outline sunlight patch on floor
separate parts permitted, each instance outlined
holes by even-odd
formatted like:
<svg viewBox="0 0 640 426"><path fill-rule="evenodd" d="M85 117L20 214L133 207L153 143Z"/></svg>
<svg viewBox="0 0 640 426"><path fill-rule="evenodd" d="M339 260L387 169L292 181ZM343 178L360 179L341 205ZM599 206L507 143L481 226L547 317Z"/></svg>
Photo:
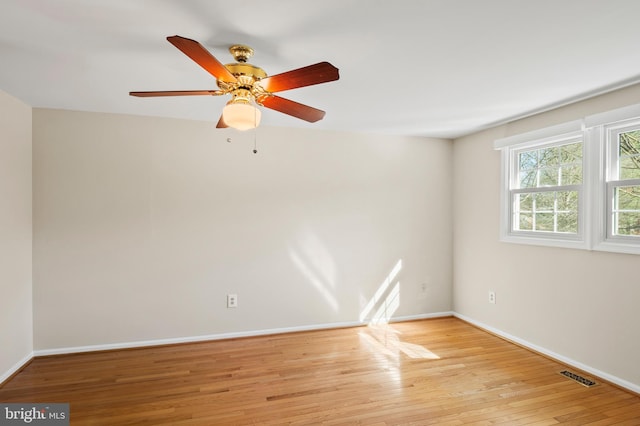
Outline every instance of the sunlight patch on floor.
<svg viewBox="0 0 640 426"><path fill-rule="evenodd" d="M412 359L427 359L431 360L440 359L440 357L423 346L403 341L400 337L401 333L392 327L389 323L400 304L401 283L395 280L403 266L402 259L399 259L390 272L377 289L374 295L368 302L360 315L360 321L364 322L368 317L368 329L359 332L361 340L373 349L377 353L398 360L402 354Z"/></svg>
<svg viewBox="0 0 640 426"><path fill-rule="evenodd" d="M359 332L361 339L369 345L376 351L389 357L398 358L403 354L412 359L424 359L433 360L440 359L439 356L421 345L402 341L400 337L400 333L391 326L386 324L381 325L370 325L366 331Z"/></svg>

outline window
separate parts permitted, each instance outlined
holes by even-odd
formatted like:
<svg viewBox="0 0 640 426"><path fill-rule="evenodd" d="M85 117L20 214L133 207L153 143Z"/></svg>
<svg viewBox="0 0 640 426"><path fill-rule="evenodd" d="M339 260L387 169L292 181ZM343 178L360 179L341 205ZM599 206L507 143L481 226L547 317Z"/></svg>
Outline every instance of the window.
<svg viewBox="0 0 640 426"><path fill-rule="evenodd" d="M574 138L535 148L525 148L513 151L516 170L513 174L514 181L511 186L510 193L512 216L510 233L519 231L535 233L577 235L579 231L579 202L582 185L582 174L583 144L581 139Z"/></svg>
<svg viewBox="0 0 640 426"><path fill-rule="evenodd" d="M629 122L606 126L605 129L607 152L606 164L607 178L606 182L607 216L607 239L624 243L640 244L640 119Z"/></svg>
<svg viewBox="0 0 640 426"><path fill-rule="evenodd" d="M501 237L501 241L640 254L640 104L590 116L580 120L495 141L494 148L502 150Z"/></svg>
<svg viewBox="0 0 640 426"><path fill-rule="evenodd" d="M503 183L501 237L502 241L570 247L583 247L585 243L585 216L584 212L585 200L583 184L585 165L585 153L581 121L496 141L496 145L501 144L503 163Z"/></svg>

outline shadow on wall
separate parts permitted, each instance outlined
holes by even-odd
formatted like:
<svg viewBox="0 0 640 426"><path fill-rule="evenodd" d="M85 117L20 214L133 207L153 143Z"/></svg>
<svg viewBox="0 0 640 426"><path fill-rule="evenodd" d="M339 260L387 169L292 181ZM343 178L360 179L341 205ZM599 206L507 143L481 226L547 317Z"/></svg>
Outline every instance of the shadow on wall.
<svg viewBox="0 0 640 426"><path fill-rule="evenodd" d="M334 259L319 238L311 232L307 232L301 237L300 242L299 249L289 248L289 254L291 259L295 265L299 270L316 289L335 312L339 311L339 305L335 296L336 278L336 267Z"/></svg>

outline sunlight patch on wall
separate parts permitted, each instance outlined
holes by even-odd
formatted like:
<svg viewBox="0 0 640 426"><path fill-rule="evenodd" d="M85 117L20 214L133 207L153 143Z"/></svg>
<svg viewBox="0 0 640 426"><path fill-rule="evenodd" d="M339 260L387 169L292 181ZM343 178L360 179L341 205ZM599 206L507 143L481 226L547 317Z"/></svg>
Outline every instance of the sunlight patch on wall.
<svg viewBox="0 0 640 426"><path fill-rule="evenodd" d="M392 295L393 291L386 297L385 296L389 287L402 268L402 259L399 259L388 275L378 288L373 296L366 305L360 314L360 322L364 322L374 309L378 308L372 318L372 320L376 318L380 319L384 315L388 320L394 312L388 314L391 308L395 311L399 305L399 281L396 285L397 289L397 293L394 298L390 299L388 297Z"/></svg>
<svg viewBox="0 0 640 426"><path fill-rule="evenodd" d="M369 322L369 324L375 325L388 323L391 318L400 305L400 282L397 282L389 293L379 305L377 310Z"/></svg>

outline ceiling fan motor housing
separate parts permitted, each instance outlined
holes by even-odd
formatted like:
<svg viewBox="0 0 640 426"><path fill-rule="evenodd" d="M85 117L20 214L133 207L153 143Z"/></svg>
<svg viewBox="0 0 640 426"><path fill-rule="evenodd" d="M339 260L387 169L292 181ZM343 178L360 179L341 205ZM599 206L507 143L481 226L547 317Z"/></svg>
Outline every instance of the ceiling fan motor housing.
<svg viewBox="0 0 640 426"><path fill-rule="evenodd" d="M217 81L217 85L223 90L231 93L236 97L245 97L247 93L237 93L238 91L249 92L252 97L258 97L265 94L265 92L259 84L254 84L263 78L267 77L266 73L263 69L247 63L232 63L224 65L237 79L237 83L229 83L219 80Z"/></svg>

